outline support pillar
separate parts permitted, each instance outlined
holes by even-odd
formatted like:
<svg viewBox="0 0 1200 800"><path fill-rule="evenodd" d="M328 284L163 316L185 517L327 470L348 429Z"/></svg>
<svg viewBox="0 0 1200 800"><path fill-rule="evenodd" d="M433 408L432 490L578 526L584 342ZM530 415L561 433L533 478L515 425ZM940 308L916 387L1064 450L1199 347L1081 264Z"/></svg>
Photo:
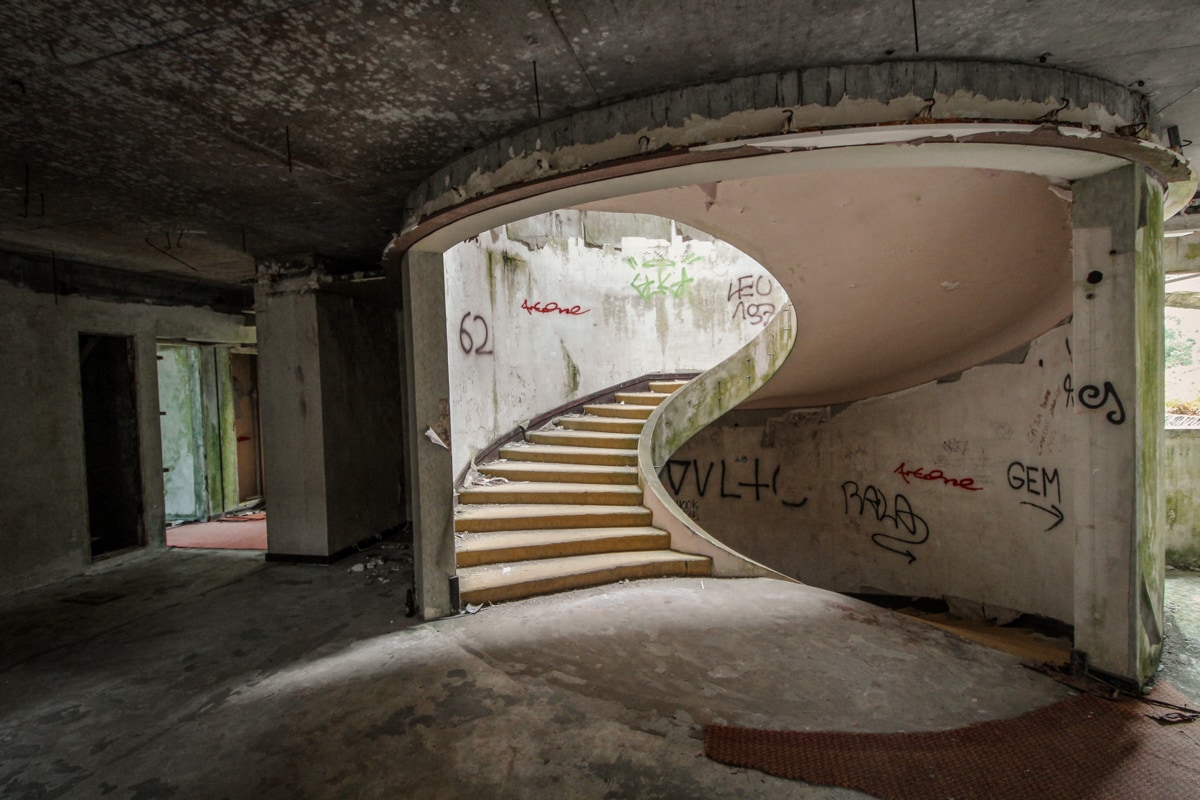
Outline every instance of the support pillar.
<svg viewBox="0 0 1200 800"><path fill-rule="evenodd" d="M449 437L449 379L445 287L441 253L410 252L405 254L400 269L403 304L403 332L405 356L408 474L414 541L414 561L418 602L424 619L435 619L452 613L449 581L455 573L453 521L453 471ZM426 434L432 430L447 446L436 443Z"/></svg>
<svg viewBox="0 0 1200 800"><path fill-rule="evenodd" d="M259 382L268 524L268 560L332 562L354 551L354 547L399 527L402 521L402 404L394 306L389 299L360 298L319 290L321 273L266 274L257 287L259 342Z"/></svg>
<svg viewBox="0 0 1200 800"><path fill-rule="evenodd" d="M1074 311L1071 337L1073 366L1067 387L1079 427L1076 476L1073 491L1076 526L1074 592L1076 649L1085 654L1089 668L1142 686L1154 674L1161 651L1165 568L1164 505L1158 473L1163 435L1163 341L1161 237L1163 221L1162 188L1147 176L1142 166L1131 165L1073 184Z"/></svg>

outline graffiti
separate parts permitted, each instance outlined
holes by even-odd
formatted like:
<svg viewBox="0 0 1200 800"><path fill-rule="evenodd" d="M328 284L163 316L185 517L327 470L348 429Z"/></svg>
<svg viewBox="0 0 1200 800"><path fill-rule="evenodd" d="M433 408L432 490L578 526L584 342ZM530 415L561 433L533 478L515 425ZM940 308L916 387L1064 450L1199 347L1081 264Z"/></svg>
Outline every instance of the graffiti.
<svg viewBox="0 0 1200 800"><path fill-rule="evenodd" d="M1008 484L1013 490L1046 499L1050 507L1030 501L1020 501L1020 505L1027 505L1049 514L1055 520L1044 532L1050 531L1062 523L1065 517L1058 503L1062 503L1061 494L1061 483L1058 468L1048 472L1046 468L1016 461L1009 464L1006 474Z"/></svg>
<svg viewBox="0 0 1200 800"><path fill-rule="evenodd" d="M765 325L775 313L777 307L772 303L755 303L747 304L740 301L733 311L732 318L736 319L740 317L743 321L747 321L754 325Z"/></svg>
<svg viewBox="0 0 1200 800"><path fill-rule="evenodd" d="M490 331L488 324L483 316L468 311L462 317L459 330L460 346L465 354L471 354L490 355L495 351L489 347ZM482 328L482 340L477 343L468 326L468 319L478 324L470 327Z"/></svg>
<svg viewBox="0 0 1200 800"><path fill-rule="evenodd" d="M1117 391L1111 382L1105 381L1102 386L1090 384L1079 387L1077 394L1073 388L1071 373L1064 377L1062 387L1067 396L1065 406L1069 408L1073 406L1077 397L1080 405L1090 410L1104 409L1111 401L1115 406L1106 413L1105 417L1112 425L1122 425L1127 418L1125 409Z"/></svg>
<svg viewBox="0 0 1200 800"><path fill-rule="evenodd" d="M692 254L686 256L678 262L664 256L658 256L639 262L631 256L625 260L636 273L630 284L643 300L648 300L652 297L660 295L669 295L675 298L681 298L689 285L694 282L694 278L688 276L686 266L702 260L700 256ZM653 276L647 271L653 270ZM675 272L677 266L680 272Z"/></svg>
<svg viewBox="0 0 1200 800"><path fill-rule="evenodd" d="M543 306L540 302L535 302L531 305L527 299L522 302L521 308L531 315L535 313L547 314L556 312L561 315L579 316L590 312L591 309L582 309L580 305L576 305L568 307L564 306L559 306L557 302L552 301Z"/></svg>
<svg viewBox="0 0 1200 800"><path fill-rule="evenodd" d="M737 477L749 477L744 472L739 476L730 476L731 471L723 458L720 462L719 497L740 500L749 498L749 492L743 493L737 489L754 490L753 499L757 502L762 501L769 490L771 496L779 500L781 505L792 508L802 508L807 502L807 497L794 501L780 497L778 484L783 465L776 466L771 475L769 482L761 476L760 458L754 457L753 462L753 473L749 480L731 480ZM673 459L668 461L660 474L667 482L674 496L678 496L687 482L688 474L692 475L696 494L703 499L710 486L713 473L718 464L714 461L708 461L704 470L699 460L683 460ZM750 464L750 458L743 456L733 462Z"/></svg>
<svg viewBox="0 0 1200 800"><path fill-rule="evenodd" d="M1110 409L1104 417L1113 425L1122 425L1126 420L1126 413L1117 391L1111 382L1105 381L1102 388L1094 385L1084 385L1078 391L1078 400L1081 406L1091 410L1101 409L1108 405L1110 399L1115 403L1116 409Z"/></svg>
<svg viewBox="0 0 1200 800"><path fill-rule="evenodd" d="M732 315L734 319L740 318L754 325L763 325L776 313L776 304L768 302L752 302L755 297L769 297L774 290L773 280L764 275L743 275L730 281L727 296L727 302L738 301Z"/></svg>
<svg viewBox="0 0 1200 800"><path fill-rule="evenodd" d="M700 518L699 513L699 500L684 500L676 502L679 507L690 519L698 522Z"/></svg>
<svg viewBox="0 0 1200 800"><path fill-rule="evenodd" d="M906 557L910 566L917 558L910 548L927 542L930 533L928 523L914 511L908 498L902 494L895 494L889 511L888 496L872 485L861 490L856 481L845 481L842 485L844 500L844 514L865 516L869 507L871 517L877 522L890 522L900 536L883 533L873 533L870 538L876 546L893 553ZM854 512L851 502L852 498L859 501L858 509Z"/></svg>
<svg viewBox="0 0 1200 800"><path fill-rule="evenodd" d="M956 479L945 476L938 468L926 473L922 468L907 469L905 463L901 462L894 472L900 475L906 484L910 484L909 477L927 481L942 481L944 484L969 491L981 491L984 487L975 486L973 478L966 478Z"/></svg>

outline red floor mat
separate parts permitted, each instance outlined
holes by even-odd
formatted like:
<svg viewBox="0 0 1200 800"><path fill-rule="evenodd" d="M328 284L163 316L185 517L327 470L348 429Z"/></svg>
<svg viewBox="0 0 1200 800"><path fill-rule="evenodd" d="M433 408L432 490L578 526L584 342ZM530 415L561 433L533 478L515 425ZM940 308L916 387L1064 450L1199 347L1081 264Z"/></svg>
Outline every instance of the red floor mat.
<svg viewBox="0 0 1200 800"><path fill-rule="evenodd" d="M227 519L217 522L187 524L166 529L166 542L169 547L186 548L211 549L267 550L267 523L265 519L245 521L232 521Z"/></svg>
<svg viewBox="0 0 1200 800"><path fill-rule="evenodd" d="M929 800L936 797L958 800L1111 800L1195 800L1200 797L1200 722L1162 726L1145 715L1162 715L1171 711L1130 700L1111 701L1084 694L1014 718L941 732L885 734L774 731L710 725L706 730L705 755L717 761L811 783L856 789L886 800ZM1157 688L1153 697L1182 705L1187 701L1170 686Z"/></svg>

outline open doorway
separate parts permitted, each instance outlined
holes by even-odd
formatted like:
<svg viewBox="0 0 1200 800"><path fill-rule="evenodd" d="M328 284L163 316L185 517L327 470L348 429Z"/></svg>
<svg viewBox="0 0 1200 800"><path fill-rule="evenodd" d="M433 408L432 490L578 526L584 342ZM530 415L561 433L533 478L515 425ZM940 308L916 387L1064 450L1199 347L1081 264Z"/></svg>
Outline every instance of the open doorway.
<svg viewBox="0 0 1200 800"><path fill-rule="evenodd" d="M79 334L79 352L90 546L92 559L144 544L142 488L133 337Z"/></svg>
<svg viewBox="0 0 1200 800"><path fill-rule="evenodd" d="M158 372L164 479L164 505L167 521L166 541L169 547L216 549L266 550L266 520L263 506L256 361L254 353L225 346L177 342L158 343Z"/></svg>

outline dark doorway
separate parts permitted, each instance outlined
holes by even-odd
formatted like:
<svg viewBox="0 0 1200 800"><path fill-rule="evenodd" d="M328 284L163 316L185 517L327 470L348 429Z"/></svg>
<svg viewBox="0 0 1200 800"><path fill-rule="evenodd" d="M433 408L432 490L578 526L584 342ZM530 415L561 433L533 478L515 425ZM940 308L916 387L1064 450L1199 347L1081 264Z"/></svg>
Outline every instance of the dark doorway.
<svg viewBox="0 0 1200 800"><path fill-rule="evenodd" d="M133 344L132 337L79 334L79 345L90 542L92 558L143 544L142 517L142 490Z"/></svg>

